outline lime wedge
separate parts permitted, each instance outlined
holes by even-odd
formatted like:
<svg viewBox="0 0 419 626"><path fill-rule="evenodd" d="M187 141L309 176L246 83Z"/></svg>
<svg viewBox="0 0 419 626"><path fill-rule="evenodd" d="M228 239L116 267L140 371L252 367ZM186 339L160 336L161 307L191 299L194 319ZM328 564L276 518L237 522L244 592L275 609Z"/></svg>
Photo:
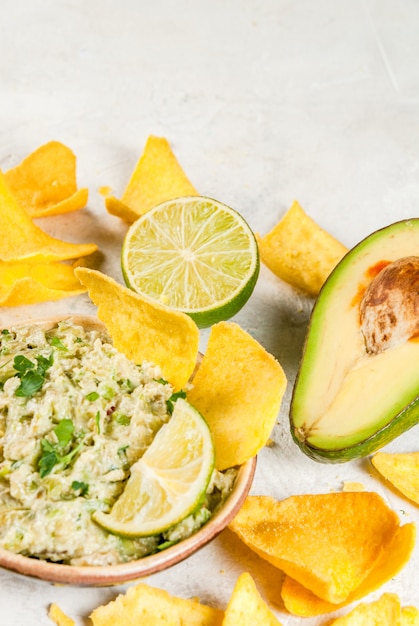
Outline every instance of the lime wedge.
<svg viewBox="0 0 419 626"><path fill-rule="evenodd" d="M214 467L214 448L209 427L199 412L183 399L176 400L171 420L161 428L145 453L131 468L131 473L124 490L115 503L110 513L96 511L92 518L111 533L131 537L141 537L159 534L180 522L199 507L204 498Z"/></svg>
<svg viewBox="0 0 419 626"><path fill-rule="evenodd" d="M254 234L246 222L236 211L213 199L200 196L188 196L165 202L148 211L130 226L123 243L121 262L123 277L128 287L145 297L190 315L199 327L205 327L233 316L244 306L253 291L258 277L260 264L257 244Z"/></svg>

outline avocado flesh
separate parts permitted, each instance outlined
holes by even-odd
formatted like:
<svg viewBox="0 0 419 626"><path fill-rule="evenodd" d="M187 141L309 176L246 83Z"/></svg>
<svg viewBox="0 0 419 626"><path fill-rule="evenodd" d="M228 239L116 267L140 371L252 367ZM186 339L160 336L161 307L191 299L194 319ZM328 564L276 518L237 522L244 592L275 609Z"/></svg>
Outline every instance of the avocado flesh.
<svg viewBox="0 0 419 626"><path fill-rule="evenodd" d="M408 341L378 354L368 355L360 328L359 307L364 291L375 275L373 269L401 258L419 254L419 218L395 223L372 234L351 250L337 266L323 287L313 309L300 368L294 388L290 414L291 430L294 439L305 453L318 460L340 462L363 456L387 443L419 421L419 408L417 399L419 392L419 342Z"/></svg>

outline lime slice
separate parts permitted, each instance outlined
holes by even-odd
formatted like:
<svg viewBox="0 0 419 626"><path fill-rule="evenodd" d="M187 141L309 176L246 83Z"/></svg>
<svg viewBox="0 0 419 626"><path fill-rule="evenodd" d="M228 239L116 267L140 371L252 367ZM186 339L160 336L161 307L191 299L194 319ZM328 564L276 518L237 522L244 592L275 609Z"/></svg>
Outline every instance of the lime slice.
<svg viewBox="0 0 419 626"><path fill-rule="evenodd" d="M123 277L128 287L145 297L190 315L199 327L205 327L233 316L243 307L253 291L259 272L259 258L257 242L251 229L239 214L227 206L210 198L198 196L188 196L165 202L148 211L130 226L123 243L121 261Z"/></svg>
<svg viewBox="0 0 419 626"><path fill-rule="evenodd" d="M171 420L161 428L145 453L131 468L131 473L124 490L115 503L110 513L96 511L93 515L94 520L113 534L134 537L142 537L158 534L177 524L197 509L203 500L214 468L214 448L209 427L199 412L183 399L176 400Z"/></svg>

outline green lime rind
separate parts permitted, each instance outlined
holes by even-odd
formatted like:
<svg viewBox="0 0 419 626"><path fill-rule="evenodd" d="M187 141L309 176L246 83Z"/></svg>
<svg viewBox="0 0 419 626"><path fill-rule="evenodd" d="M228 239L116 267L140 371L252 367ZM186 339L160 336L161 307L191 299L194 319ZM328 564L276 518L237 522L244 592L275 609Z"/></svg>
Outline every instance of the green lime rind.
<svg viewBox="0 0 419 626"><path fill-rule="evenodd" d="M131 468L131 475L127 482L124 490L114 504L110 512L95 511L91 517L101 526L113 534L129 537L144 537L158 535L177 525L197 510L204 502L215 464L215 451L211 432L207 423L201 414L184 399L180 398L176 401L171 420L162 427L146 452ZM189 480L193 474L193 483Z"/></svg>
<svg viewBox="0 0 419 626"><path fill-rule="evenodd" d="M260 272L260 260L258 246L254 233L241 215L226 205L210 198L199 196L189 196L165 202L151 209L130 226L123 243L121 254L122 276L127 286L145 298L189 315L200 328L208 327L218 322L229 319L240 311L253 293Z"/></svg>

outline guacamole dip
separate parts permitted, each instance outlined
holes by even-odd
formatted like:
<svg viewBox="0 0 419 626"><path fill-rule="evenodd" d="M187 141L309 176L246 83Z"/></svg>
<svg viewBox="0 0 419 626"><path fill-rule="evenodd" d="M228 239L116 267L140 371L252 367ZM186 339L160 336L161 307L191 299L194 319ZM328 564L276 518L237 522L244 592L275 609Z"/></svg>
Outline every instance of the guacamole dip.
<svg viewBox="0 0 419 626"><path fill-rule="evenodd" d="M106 333L96 329L87 329L68 320L49 328L38 325L5 329L0 333L0 546L15 553L73 565L110 565L136 559L164 548L196 532L211 516L231 491L236 473L233 469L223 473L215 471L205 501L199 510L162 535L138 539L125 538L110 534L92 520L91 515L97 508L108 512L123 490L132 465L145 451L162 425L169 420L176 395L156 364L145 362L137 366L115 349Z"/></svg>

